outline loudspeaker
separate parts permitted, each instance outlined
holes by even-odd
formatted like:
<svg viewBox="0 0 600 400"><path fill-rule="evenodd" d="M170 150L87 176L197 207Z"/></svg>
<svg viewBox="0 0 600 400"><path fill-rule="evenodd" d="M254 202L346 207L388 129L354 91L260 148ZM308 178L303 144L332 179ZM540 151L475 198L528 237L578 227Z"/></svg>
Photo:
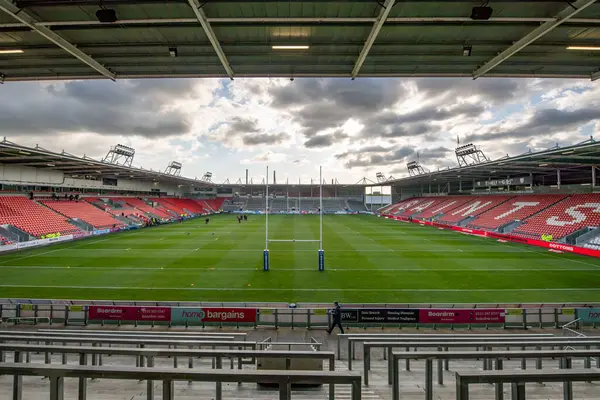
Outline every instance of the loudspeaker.
<svg viewBox="0 0 600 400"><path fill-rule="evenodd" d="M114 9L101 9L96 12L96 16L99 22L106 23L113 23L117 21L117 17L116 12Z"/></svg>
<svg viewBox="0 0 600 400"><path fill-rule="evenodd" d="M494 10L490 7L473 7L471 17L471 19L476 20L489 20Z"/></svg>

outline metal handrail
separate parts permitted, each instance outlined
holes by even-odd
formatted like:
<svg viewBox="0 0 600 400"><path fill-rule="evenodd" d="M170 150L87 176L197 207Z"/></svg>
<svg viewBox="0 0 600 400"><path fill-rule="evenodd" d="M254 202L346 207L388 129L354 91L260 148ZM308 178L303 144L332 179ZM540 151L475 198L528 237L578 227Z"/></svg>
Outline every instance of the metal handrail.
<svg viewBox="0 0 600 400"><path fill-rule="evenodd" d="M578 337L587 337L586 335L582 333L569 328L569 326L574 324L581 320L582 319L578 318L566 324L561 327L562 329L575 334ZM568 346L564 349L569 350L575 350L573 347L569 346Z"/></svg>

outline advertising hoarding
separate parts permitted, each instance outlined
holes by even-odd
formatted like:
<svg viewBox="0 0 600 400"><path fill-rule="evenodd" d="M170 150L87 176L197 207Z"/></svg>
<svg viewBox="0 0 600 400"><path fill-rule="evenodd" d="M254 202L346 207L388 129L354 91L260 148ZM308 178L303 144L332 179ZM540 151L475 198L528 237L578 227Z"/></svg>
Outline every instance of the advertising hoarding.
<svg viewBox="0 0 600 400"><path fill-rule="evenodd" d="M88 320L104 320L127 321L153 321L157 322L162 321L171 321L171 308L167 307L146 307L124 306L88 306Z"/></svg>
<svg viewBox="0 0 600 400"><path fill-rule="evenodd" d="M216 322L227 323L254 323L257 319L257 309L251 308L208 308L173 308L171 311L171 322L178 325L189 324L212 323Z"/></svg>
<svg viewBox="0 0 600 400"><path fill-rule="evenodd" d="M500 323L505 323L505 310L501 309L421 309L419 312L419 322L425 324L477 324Z"/></svg>
<svg viewBox="0 0 600 400"><path fill-rule="evenodd" d="M584 323L600 323L600 308L580 308L578 309L577 310L577 318L582 319L580 320Z"/></svg>

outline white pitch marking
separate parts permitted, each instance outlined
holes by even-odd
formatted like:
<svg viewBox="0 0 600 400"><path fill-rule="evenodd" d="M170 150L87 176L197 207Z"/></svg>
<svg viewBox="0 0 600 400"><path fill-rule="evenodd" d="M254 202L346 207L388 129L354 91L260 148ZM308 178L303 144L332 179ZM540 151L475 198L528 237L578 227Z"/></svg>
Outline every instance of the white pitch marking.
<svg viewBox="0 0 600 400"><path fill-rule="evenodd" d="M291 288L287 289L269 288L226 288L218 287L214 288L180 287L146 287L116 286L79 286L39 285L16 285L0 284L1 288L39 288L72 289L133 290L146 290L179 291L183 290L192 291L274 291L319 292L338 292L350 290L357 292L372 292L375 288ZM391 288L377 288L376 290L380 292L524 292L539 291L560 292L583 291L600 291L600 288L528 288L506 289L419 289Z"/></svg>
<svg viewBox="0 0 600 400"><path fill-rule="evenodd" d="M219 237L217 237L214 239L215 241L219 240Z"/></svg>
<svg viewBox="0 0 600 400"><path fill-rule="evenodd" d="M385 271L424 272L519 272L542 271L560 271L558 272L571 271L579 272L584 271L598 271L598 268L499 268L440 268L431 269L427 268L337 268L329 270L340 272L369 271ZM49 269L54 270L75 268L85 270L110 270L119 271L154 270L165 269L162 267L93 267L82 266L78 267L62 266L17 266L7 265L5 266L0 266L0 269ZM172 271L195 271L209 269L209 267L192 267L188 268L168 267L166 268ZM314 268L277 268L274 272L281 271L314 271ZM255 268L230 268L225 267L216 269L226 271L248 271L255 270Z"/></svg>
<svg viewBox="0 0 600 400"><path fill-rule="evenodd" d="M70 249L74 249L82 246L94 244L126 236L130 236L132 234L138 232L133 232L131 233L108 238L92 241L87 241L91 238L86 238L80 243L78 241L73 245L40 253L31 254L26 256L16 258L12 258L6 261L0 262L0 264L4 264L8 262L30 258L44 255L64 250ZM92 250L90 249L83 249L86 250Z"/></svg>
<svg viewBox="0 0 600 400"><path fill-rule="evenodd" d="M131 250L131 248L127 248L127 249L124 250L127 251Z"/></svg>
<svg viewBox="0 0 600 400"><path fill-rule="evenodd" d="M198 251L200 249L198 248L197 248L193 251Z"/></svg>
<svg viewBox="0 0 600 400"><path fill-rule="evenodd" d="M459 249L456 250L459 252L463 252L463 250Z"/></svg>

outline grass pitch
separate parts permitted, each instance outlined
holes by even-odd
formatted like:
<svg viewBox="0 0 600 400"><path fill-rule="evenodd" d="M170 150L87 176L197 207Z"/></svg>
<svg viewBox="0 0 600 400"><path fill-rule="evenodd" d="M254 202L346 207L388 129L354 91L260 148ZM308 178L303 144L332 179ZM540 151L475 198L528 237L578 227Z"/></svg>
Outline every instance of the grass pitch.
<svg viewBox="0 0 600 400"><path fill-rule="evenodd" d="M543 249L459 234L455 232L367 216L345 216L329 215L324 217L325 272L318 272L318 243L271 243L271 270L263 273L262 266L265 238L265 218L253 215L239 225L234 215L217 215L206 226L202 218L183 223L127 232L0 256L0 297L20 298L215 301L249 302L254 301L316 302L407 303L492 303L600 301L600 260L575 255L551 253ZM319 216L277 216L269 217L270 239L319 239Z"/></svg>

